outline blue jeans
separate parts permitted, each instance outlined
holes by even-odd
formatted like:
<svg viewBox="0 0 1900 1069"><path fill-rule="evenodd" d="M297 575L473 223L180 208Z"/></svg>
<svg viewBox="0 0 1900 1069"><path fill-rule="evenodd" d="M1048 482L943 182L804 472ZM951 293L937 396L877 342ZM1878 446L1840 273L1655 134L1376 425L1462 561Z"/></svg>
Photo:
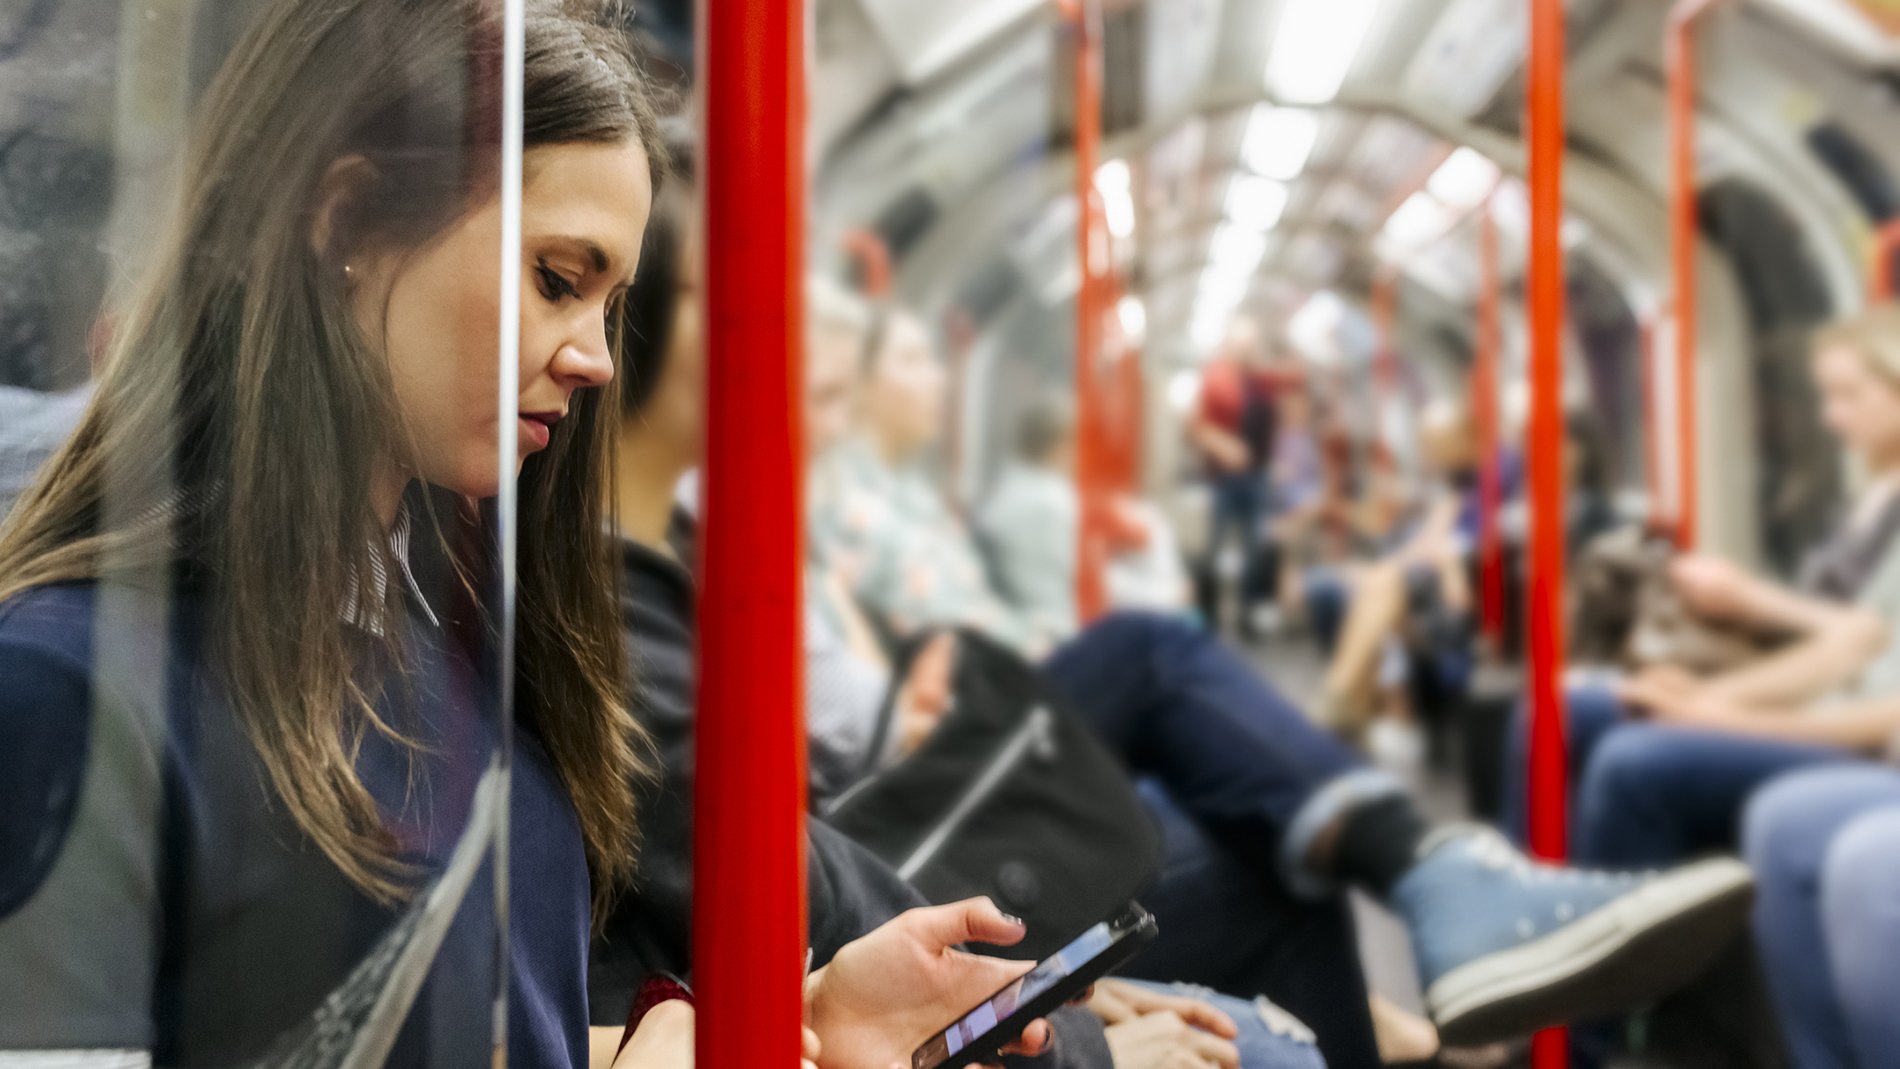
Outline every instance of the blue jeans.
<svg viewBox="0 0 1900 1069"><path fill-rule="evenodd" d="M1204 590L1203 610L1210 626L1217 626L1221 618L1219 564L1220 554L1230 538L1238 539L1243 565L1240 592L1243 631L1247 629L1246 612L1253 598L1253 587L1264 541L1262 528L1268 502L1268 486L1265 472L1250 471L1210 476L1212 507L1207 540L1202 559Z"/></svg>
<svg viewBox="0 0 1900 1069"><path fill-rule="evenodd" d="M1605 689L1572 690L1568 700L1569 756L1574 807L1570 842L1578 863L1609 868L1637 868L1673 864L1701 854L1737 848L1742 809L1753 791L1784 773L1809 766L1853 759L1848 751L1627 719L1617 698ZM1528 747L1526 717L1521 708L1511 750L1514 767L1507 770L1507 813L1513 814L1513 830L1522 832Z"/></svg>
<svg viewBox="0 0 1900 1069"><path fill-rule="evenodd" d="M1137 774L1158 780L1194 819L1253 863L1277 870L1290 884L1316 895L1330 890L1305 865L1313 840L1343 813L1368 800L1401 792L1397 782L1367 768L1351 750L1320 729L1265 681L1247 661L1206 630L1171 616L1133 612L1108 615L1059 648L1044 664L1044 678Z"/></svg>
<svg viewBox="0 0 1900 1069"><path fill-rule="evenodd" d="M1765 972L1795 1065L1803 1069L1871 1069L1900 1063L1900 1017L1894 1013L1894 992L1900 989L1900 772L1884 767L1865 765L1790 775L1759 793L1749 807L1746 822L1747 855L1757 875L1756 930Z"/></svg>
<svg viewBox="0 0 1900 1069"><path fill-rule="evenodd" d="M1151 979L1185 980L1223 990L1263 994L1314 1028L1327 1063L1338 1069L1378 1066L1350 909L1338 896L1324 896L1325 882L1305 864L1316 836L1357 804L1401 790L1390 778L1368 770L1341 743L1319 730L1214 635L1172 617L1126 612L1099 621L1056 652L1044 665L1045 680L1137 774L1140 790L1162 832L1165 858L1156 885L1142 896L1167 935L1131 963L1130 975Z"/></svg>
<svg viewBox="0 0 1900 1069"><path fill-rule="evenodd" d="M1286 1021L1283 1011L1269 1003L1265 1005L1218 993L1196 985L1180 983L1136 982L1140 986L1162 994L1198 999L1212 1004L1235 1022L1239 1033L1234 1042L1240 1053L1240 1069L1324 1069L1327 1063L1297 1020Z"/></svg>

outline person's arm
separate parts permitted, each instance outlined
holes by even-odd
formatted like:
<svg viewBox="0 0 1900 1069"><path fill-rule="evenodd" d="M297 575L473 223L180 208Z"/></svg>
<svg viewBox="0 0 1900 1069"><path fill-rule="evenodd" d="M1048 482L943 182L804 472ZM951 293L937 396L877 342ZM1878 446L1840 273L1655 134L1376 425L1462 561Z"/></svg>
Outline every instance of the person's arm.
<svg viewBox="0 0 1900 1069"><path fill-rule="evenodd" d="M1248 447L1240 437L1197 412L1191 419L1188 426L1188 438L1202 454L1227 471L1238 472L1246 468L1249 455Z"/></svg>
<svg viewBox="0 0 1900 1069"><path fill-rule="evenodd" d="M1721 558L1699 554L1680 557L1669 566L1672 585L1692 610L1706 617L1748 626L1758 630L1800 635L1816 633L1831 624L1844 610L1839 604L1814 597L1751 574Z"/></svg>
<svg viewBox="0 0 1900 1069"><path fill-rule="evenodd" d="M1876 614L1860 609L1832 608L1800 639L1791 646L1709 679L1703 686L1708 696L1738 704L1803 706L1850 680L1885 649L1890 639L1890 626Z"/></svg>
<svg viewBox="0 0 1900 1069"><path fill-rule="evenodd" d="M684 1001L669 1001L656 1006L645 1015L639 1027L621 1049L620 1042L623 1029L595 1027L589 1031L589 1069L693 1069L696 1016L694 1009ZM800 1069L816 1069L819 1049L815 1035L806 1028Z"/></svg>
<svg viewBox="0 0 1900 1069"><path fill-rule="evenodd" d="M1788 742L1872 752L1884 749L1900 730L1900 695L1848 702L1822 709L1802 710L1743 706L1697 694L1674 696L1633 696L1658 722Z"/></svg>

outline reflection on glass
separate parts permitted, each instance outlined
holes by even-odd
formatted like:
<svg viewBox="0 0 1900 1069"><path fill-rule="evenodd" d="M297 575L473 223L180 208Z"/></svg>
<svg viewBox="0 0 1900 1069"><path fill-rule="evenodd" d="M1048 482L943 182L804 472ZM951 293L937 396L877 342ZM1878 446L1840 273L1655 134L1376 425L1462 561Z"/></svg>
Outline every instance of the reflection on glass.
<svg viewBox="0 0 1900 1069"><path fill-rule="evenodd" d="M519 255L503 263L504 3L458 0L245 3L210 10L34 0L0 18L0 405L0 1004L0 1051L121 1051L132 1064L227 1065L578 1066L587 1063L584 973L591 906L622 883L631 862L634 772L602 503L614 357L606 328L633 273L656 177L655 120L623 24L535 2L525 14ZM519 624L505 645L501 549L510 516L493 503L505 479L519 487ZM519 294L518 357L504 376L501 307ZM507 872L496 873L498 833L515 828ZM516 680L512 713L497 684L511 659ZM504 470L504 435L521 460Z"/></svg>

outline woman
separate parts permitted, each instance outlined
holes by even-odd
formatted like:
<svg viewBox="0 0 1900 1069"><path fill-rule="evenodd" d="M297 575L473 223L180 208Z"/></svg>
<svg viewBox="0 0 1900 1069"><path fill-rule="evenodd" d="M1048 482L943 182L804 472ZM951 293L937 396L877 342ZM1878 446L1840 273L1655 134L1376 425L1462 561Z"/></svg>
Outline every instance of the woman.
<svg viewBox="0 0 1900 1069"><path fill-rule="evenodd" d="M0 1006L0 1050L77 1051L75 1063L488 1065L504 1028L508 1064L573 1068L590 1062L584 991L591 904L609 901L632 867L637 730L625 710L601 474L615 418L608 323L632 275L659 170L649 98L620 31L554 4L532 4L526 23L520 282L519 419L497 419L501 270L499 10L477 0L283 2L240 44L209 92L172 231L120 325L112 355L81 425L0 529ZM854 946L807 986L809 1017L831 1043L827 1066L884 1065L908 1052L878 1022L945 1021L1027 966L969 962L945 948L964 939L1011 942L1021 929L984 904L910 914ZM507 477L519 480L521 528L515 645L500 650L485 593L497 580L489 500ZM615 1066L689 1065L691 1012L671 1006L639 1029ZM496 828L513 828L505 905L479 867ZM514 717L505 718L490 669L506 656L515 663ZM519 470L499 470L499 435L517 436ZM502 747L514 751L508 791L489 770ZM492 1016L505 968L507 1018Z"/></svg>
<svg viewBox="0 0 1900 1069"><path fill-rule="evenodd" d="M1815 551L1795 587L1755 577L1718 558L1691 555L1674 563L1671 578L1682 599L1702 616L1790 637L1784 648L1733 670L1700 679L1675 668L1653 668L1613 689L1580 689L1569 696L1570 750L1578 781L1576 840L1580 856L1596 864L1650 865L1736 845L1741 811L1750 793L1776 775L1806 765L1837 762L1881 750L1900 728L1900 636L1891 623L1900 618L1900 362L1900 310L1883 306L1822 331L1812 342L1812 369L1828 427L1868 473L1867 485L1836 536ZM1514 754L1523 754L1521 732Z"/></svg>

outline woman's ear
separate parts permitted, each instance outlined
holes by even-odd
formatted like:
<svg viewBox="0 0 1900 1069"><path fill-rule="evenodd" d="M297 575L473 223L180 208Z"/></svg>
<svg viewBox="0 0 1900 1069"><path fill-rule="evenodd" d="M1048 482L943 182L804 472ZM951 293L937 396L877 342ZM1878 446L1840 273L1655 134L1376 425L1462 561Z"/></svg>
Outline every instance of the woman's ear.
<svg viewBox="0 0 1900 1069"><path fill-rule="evenodd" d="M312 250L319 261L331 262L348 275L351 265L348 258L361 238L353 226L354 214L377 177L376 169L368 159L357 153L337 159L328 167L318 185L311 220L310 239Z"/></svg>

